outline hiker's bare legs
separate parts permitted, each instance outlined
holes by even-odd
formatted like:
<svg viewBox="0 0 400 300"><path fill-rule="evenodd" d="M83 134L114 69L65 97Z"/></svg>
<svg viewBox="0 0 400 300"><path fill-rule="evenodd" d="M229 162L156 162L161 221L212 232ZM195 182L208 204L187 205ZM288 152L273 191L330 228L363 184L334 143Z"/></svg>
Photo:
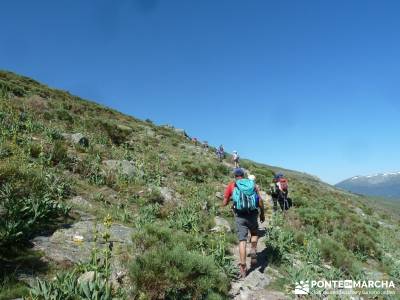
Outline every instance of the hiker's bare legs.
<svg viewBox="0 0 400 300"><path fill-rule="evenodd" d="M257 266L257 248L258 236L257 232L253 232L255 233L251 233L251 248L250 252L251 262L251 268L253 268Z"/></svg>
<svg viewBox="0 0 400 300"><path fill-rule="evenodd" d="M255 252L257 251L257 247L258 237L257 233L252 234L254 233L252 233L251 238L251 247L253 251L253 248Z"/></svg>
<svg viewBox="0 0 400 300"><path fill-rule="evenodd" d="M246 263L246 246L247 242L244 240L245 241L240 241L239 244L239 251L240 259L240 263L245 265Z"/></svg>

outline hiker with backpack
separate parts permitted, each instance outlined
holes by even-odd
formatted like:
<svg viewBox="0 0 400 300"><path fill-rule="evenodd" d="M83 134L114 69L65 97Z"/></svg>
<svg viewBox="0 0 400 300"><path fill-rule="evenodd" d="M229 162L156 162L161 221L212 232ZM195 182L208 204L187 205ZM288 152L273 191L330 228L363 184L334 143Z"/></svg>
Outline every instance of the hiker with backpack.
<svg viewBox="0 0 400 300"><path fill-rule="evenodd" d="M287 210L292 206L292 202L290 198L288 198L288 181L283 174L279 173L274 176L273 183L270 188L271 192L271 196L273 200L274 204L274 211L278 210L277 209L277 203L279 203L279 205L282 211L286 211Z"/></svg>
<svg viewBox="0 0 400 300"><path fill-rule="evenodd" d="M235 151L237 150L233 151L233 155L232 159L234 163L235 168L239 168L239 156L237 151Z"/></svg>
<svg viewBox="0 0 400 300"><path fill-rule="evenodd" d="M221 163L222 161L225 157L225 153L223 145L220 145L216 152L218 158Z"/></svg>
<svg viewBox="0 0 400 300"><path fill-rule="evenodd" d="M263 202L260 196L259 190L256 186L254 181L249 179L245 178L244 170L240 168L236 168L234 171L235 180L228 185L225 191L222 206L227 206L232 199L233 203L233 209L235 216L235 220L239 242L240 265L239 263L241 277L243 278L247 275L246 254L246 248L248 232L250 231L251 239L251 250L250 254L251 260L251 267L255 267L257 263L257 250L258 232L259 228L258 223L258 217L259 215L261 223L265 221L264 209Z"/></svg>
<svg viewBox="0 0 400 300"><path fill-rule="evenodd" d="M279 191L277 184L277 180L275 176L274 176L270 185L269 189L269 193L268 193L271 197L273 205L273 211L276 212L278 208L278 201Z"/></svg>

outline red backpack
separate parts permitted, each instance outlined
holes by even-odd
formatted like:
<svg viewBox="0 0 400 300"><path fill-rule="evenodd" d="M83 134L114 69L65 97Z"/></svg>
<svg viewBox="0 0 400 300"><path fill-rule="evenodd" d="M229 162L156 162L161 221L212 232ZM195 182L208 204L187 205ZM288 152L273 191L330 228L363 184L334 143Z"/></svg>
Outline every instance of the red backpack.
<svg viewBox="0 0 400 300"><path fill-rule="evenodd" d="M282 177L282 178L279 179L280 187L281 190L284 191L288 191L288 181L287 179Z"/></svg>

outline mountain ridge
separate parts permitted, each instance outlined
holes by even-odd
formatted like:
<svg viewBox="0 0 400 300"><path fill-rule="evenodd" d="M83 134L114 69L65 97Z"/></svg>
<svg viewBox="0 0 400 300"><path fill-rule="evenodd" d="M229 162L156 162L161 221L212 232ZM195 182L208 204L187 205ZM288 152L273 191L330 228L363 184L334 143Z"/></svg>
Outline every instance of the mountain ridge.
<svg viewBox="0 0 400 300"><path fill-rule="evenodd" d="M63 91L49 88L32 79L0 70L0 264L6 268L0 268L0 299L26 298L31 300L46 299L45 292L51 290L81 297L81 293L102 293L105 299L159 299L164 298L185 299L227 299L237 273L231 249L238 244L233 231L234 222L232 210L221 208L221 196L226 185L233 180L230 153L221 164L215 156L215 149L193 142L180 132L131 117ZM283 170L289 181L294 206L286 213L273 213L269 197L264 193L268 220L260 246L260 266L249 274L249 286L236 290L235 298L251 297L258 299L291 297L296 282L310 277L336 279L353 277L369 279L389 278L399 283L400 235L398 219L378 203L370 204L367 198L349 193L321 181L311 175L245 160L240 165L255 176L262 191L267 191L274 175ZM89 291L82 281L91 282Z"/></svg>
<svg viewBox="0 0 400 300"><path fill-rule="evenodd" d="M386 173L377 173L375 174L362 176L362 175L355 176L340 182L335 185L335 186L351 192L369 196L377 196L391 198L400 198L400 172L388 172Z"/></svg>

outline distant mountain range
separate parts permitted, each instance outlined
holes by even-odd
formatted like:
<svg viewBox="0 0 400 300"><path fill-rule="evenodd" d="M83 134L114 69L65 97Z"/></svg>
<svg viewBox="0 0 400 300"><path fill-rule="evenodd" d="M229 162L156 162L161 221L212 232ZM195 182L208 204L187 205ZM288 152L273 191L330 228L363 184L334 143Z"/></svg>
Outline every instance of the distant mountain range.
<svg viewBox="0 0 400 300"><path fill-rule="evenodd" d="M395 172L393 173L385 173L366 176L356 176L343 181L335 185L335 186L348 191L355 193L371 196L378 196L390 198L396 198L400 199L400 172Z"/></svg>

